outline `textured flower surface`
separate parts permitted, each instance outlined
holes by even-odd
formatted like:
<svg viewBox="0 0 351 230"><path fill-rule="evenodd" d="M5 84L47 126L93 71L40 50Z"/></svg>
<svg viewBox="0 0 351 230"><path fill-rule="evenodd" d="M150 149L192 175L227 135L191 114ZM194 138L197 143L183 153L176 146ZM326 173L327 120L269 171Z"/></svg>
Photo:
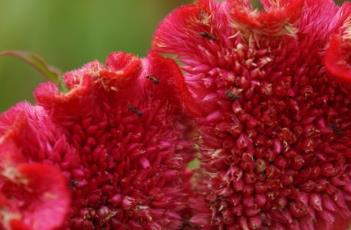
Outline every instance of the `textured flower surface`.
<svg viewBox="0 0 351 230"><path fill-rule="evenodd" d="M153 49L159 52L174 55L179 61L184 72L186 84L193 98L198 102L200 110L194 116L200 131L201 168L196 180L198 193L203 195L203 202L192 202L194 212L190 222L201 229L345 229L351 218L351 78L351 7L349 3L339 7L329 0L261 0L262 10L254 9L248 0L228 0L224 1L200 0L195 3L177 9L164 20L155 34Z"/></svg>
<svg viewBox="0 0 351 230"><path fill-rule="evenodd" d="M0 116L0 173L0 212L2 229L31 229L35 230L58 229L153 229L180 229L183 224L183 218L186 213L190 174L185 167L193 156L193 148L190 139L191 132L177 95L186 96L181 75L176 65L172 60L163 58L154 53L143 59L124 53L113 53L108 58L105 65L95 61L86 65L81 69L66 73L64 77L69 92L60 92L54 83L45 83L39 86L35 93L37 105L33 106L26 103L19 104Z"/></svg>

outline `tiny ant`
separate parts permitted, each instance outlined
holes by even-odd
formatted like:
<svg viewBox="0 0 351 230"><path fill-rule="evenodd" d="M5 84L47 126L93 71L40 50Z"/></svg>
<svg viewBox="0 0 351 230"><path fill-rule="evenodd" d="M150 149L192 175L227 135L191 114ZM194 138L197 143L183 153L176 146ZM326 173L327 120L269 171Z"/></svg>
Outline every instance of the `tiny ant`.
<svg viewBox="0 0 351 230"><path fill-rule="evenodd" d="M336 125L338 124L333 123L335 124L331 124L330 127L337 136L340 136L342 134L342 130Z"/></svg>
<svg viewBox="0 0 351 230"><path fill-rule="evenodd" d="M155 85L158 85L160 83L159 79L155 76L154 75L153 75L146 76L147 79L151 81L153 81L151 82Z"/></svg>
<svg viewBox="0 0 351 230"><path fill-rule="evenodd" d="M215 41L218 39L215 37L216 36L208 32L200 32L199 35L204 38L210 40Z"/></svg>
<svg viewBox="0 0 351 230"><path fill-rule="evenodd" d="M229 91L227 92L226 93L226 97L232 101L234 101L240 98L240 96L238 96L233 93Z"/></svg>
<svg viewBox="0 0 351 230"><path fill-rule="evenodd" d="M128 105L128 109L129 111L134 113L139 117L141 117L143 114L138 108L132 105Z"/></svg>

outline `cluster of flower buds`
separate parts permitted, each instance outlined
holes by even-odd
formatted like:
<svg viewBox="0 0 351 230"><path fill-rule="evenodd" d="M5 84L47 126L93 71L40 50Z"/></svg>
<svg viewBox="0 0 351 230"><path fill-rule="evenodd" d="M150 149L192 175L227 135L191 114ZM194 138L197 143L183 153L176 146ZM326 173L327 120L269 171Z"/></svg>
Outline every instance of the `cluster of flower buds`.
<svg viewBox="0 0 351 230"><path fill-rule="evenodd" d="M155 33L150 53L143 59L123 52L112 53L104 64L94 61L77 70L65 73L62 79L67 90L63 92L53 83L43 83L35 91L36 104L20 103L0 115L0 229L11 230L97 229L118 230L253 230L346 230L351 222L351 4L337 5L330 0L261 0L262 10L255 9L248 0L200 0L177 9L164 19ZM196 158L200 165L191 171L188 166ZM175 60L161 56L170 53Z"/></svg>

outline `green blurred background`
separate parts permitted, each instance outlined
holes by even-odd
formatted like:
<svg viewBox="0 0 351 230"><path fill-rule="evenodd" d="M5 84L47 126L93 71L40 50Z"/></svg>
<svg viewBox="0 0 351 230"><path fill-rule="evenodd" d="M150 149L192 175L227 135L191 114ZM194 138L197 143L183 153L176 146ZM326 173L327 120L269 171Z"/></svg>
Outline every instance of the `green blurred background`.
<svg viewBox="0 0 351 230"><path fill-rule="evenodd" d="M159 21L172 9L192 0L71 0L0 0L0 50L14 49L34 52L41 55L50 63L65 71L79 67L90 60L97 59L103 62L105 58L111 51L118 50L132 52L141 56L145 55L150 46L152 34ZM34 70L27 65L12 58L0 57L0 111L3 111L18 101L27 100L32 100L32 92L35 87L42 79Z"/></svg>

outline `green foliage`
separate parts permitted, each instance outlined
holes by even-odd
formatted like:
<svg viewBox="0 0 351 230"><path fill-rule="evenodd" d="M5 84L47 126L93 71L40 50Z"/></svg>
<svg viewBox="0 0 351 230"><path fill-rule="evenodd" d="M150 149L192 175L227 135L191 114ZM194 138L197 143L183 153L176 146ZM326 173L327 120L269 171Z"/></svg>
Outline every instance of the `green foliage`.
<svg viewBox="0 0 351 230"><path fill-rule="evenodd" d="M66 89L61 77L62 73L56 68L47 64L43 58L36 54L23 51L9 50L7 51L0 52L0 56L11 56L23 61L30 65L35 69L46 79L51 81L55 83L59 86L61 90L66 90Z"/></svg>
<svg viewBox="0 0 351 230"><path fill-rule="evenodd" d="M145 55L150 46L152 34L160 20L172 9L183 3L191 1L173 0L83 0L70 1L66 0L54 1L32 0L1 0L0 5L0 51L7 50L23 50L36 53L43 57L50 63L65 71L76 68L91 60L98 59L103 62L107 55L112 51L121 50L135 53L141 56ZM20 62L14 59L1 57L0 62L0 111L4 111L16 102L24 100L32 100L32 91L41 80L37 72Z"/></svg>

